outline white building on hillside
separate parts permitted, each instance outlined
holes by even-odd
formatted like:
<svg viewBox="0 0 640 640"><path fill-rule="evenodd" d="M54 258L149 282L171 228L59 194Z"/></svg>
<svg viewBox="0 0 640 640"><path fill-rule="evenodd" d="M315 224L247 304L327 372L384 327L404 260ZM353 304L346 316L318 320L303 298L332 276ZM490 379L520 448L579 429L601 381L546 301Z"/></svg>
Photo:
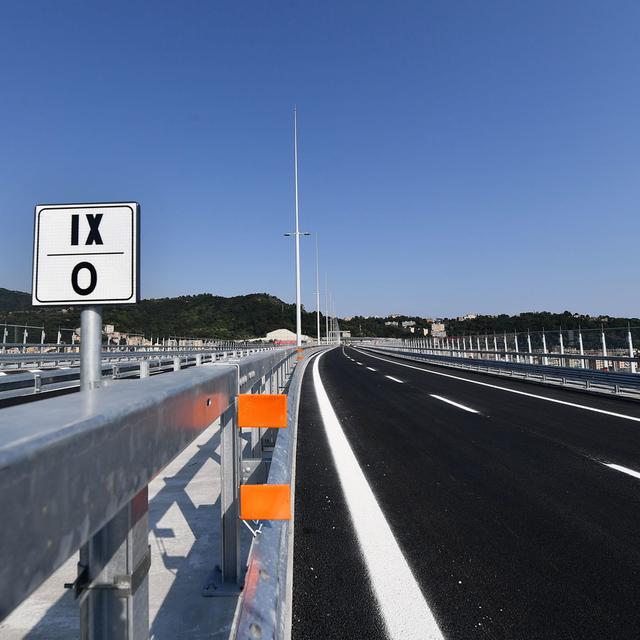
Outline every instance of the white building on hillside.
<svg viewBox="0 0 640 640"><path fill-rule="evenodd" d="M296 333L284 328L283 329L279 329L266 333L265 340L274 342L280 344L296 344ZM309 337L305 335L301 336L303 343L311 341Z"/></svg>

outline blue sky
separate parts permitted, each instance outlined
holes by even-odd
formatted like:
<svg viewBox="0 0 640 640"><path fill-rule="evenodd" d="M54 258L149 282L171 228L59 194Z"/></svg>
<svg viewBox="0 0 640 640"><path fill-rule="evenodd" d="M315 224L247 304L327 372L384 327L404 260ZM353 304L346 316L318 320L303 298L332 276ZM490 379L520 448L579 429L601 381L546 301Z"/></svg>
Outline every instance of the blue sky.
<svg viewBox="0 0 640 640"><path fill-rule="evenodd" d="M319 234L323 280L325 272L339 313L449 315L547 310L639 315L638 284L640 253L640 2L540 1L266 2L262 1L86 2L11 0L0 9L0 287L30 290L33 205L39 203L137 199L142 205L142 296L155 297L204 292L226 295L265 291L293 300L293 243L281 235L293 226L292 147L292 104L299 107L301 227ZM303 240L303 302L313 309L315 283L313 241Z"/></svg>

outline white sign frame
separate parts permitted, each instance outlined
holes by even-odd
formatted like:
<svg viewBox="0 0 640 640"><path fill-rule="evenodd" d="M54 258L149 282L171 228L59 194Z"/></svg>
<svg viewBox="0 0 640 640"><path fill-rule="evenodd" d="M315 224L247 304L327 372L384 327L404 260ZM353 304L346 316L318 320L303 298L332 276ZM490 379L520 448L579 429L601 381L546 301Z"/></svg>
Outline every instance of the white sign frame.
<svg viewBox="0 0 640 640"><path fill-rule="evenodd" d="M77 306L119 304L133 304L139 302L140 205L136 202L105 202L107 203L50 204L36 205L34 215L34 240L32 286L32 306ZM60 271L70 280L63 283L60 279ZM65 227L63 229L54 216L59 216ZM89 284L83 287L79 281L87 282L88 277ZM99 227L104 221L103 232ZM106 278L108 285L102 285Z"/></svg>

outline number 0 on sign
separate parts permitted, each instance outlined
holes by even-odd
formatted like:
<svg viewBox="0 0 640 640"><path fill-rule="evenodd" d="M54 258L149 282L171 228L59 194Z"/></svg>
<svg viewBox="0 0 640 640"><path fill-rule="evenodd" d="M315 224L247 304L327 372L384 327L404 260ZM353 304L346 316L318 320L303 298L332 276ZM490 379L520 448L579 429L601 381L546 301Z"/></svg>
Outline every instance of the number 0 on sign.
<svg viewBox="0 0 640 640"><path fill-rule="evenodd" d="M139 205L135 203L106 203L102 204L54 205L37 205L35 211L34 252L32 305L88 305L136 303L139 298Z"/></svg>

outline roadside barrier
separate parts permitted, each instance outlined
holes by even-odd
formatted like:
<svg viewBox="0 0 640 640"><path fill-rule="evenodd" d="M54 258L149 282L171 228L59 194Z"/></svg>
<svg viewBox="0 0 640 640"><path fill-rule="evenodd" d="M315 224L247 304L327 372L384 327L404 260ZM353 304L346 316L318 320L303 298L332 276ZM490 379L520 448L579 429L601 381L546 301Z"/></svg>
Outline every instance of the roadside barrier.
<svg viewBox="0 0 640 640"><path fill-rule="evenodd" d="M272 525L288 525L291 512L292 421L297 417L299 378L305 362L297 360L300 353L291 347L256 353L234 361L205 364L200 357L193 367L157 376L141 376L140 380L121 381L93 390L0 410L0 512L8 526L0 527L0 621L4 618L74 553L80 550L77 580L69 584L80 604L81 636L113 640L141 640L149 634L148 591L149 550L147 487L152 478L208 427L219 420L221 440L221 486L222 548L219 578L204 586L203 595L216 595L240 590L244 577L239 541L240 520L273 519ZM253 422L250 451L258 456L269 483L244 484L241 430L246 421ZM261 535L260 544L252 547L251 563L260 562L255 546L266 553L281 553L280 545L269 550L269 536ZM266 443L271 427L285 435L277 440L269 461ZM259 615L272 618L280 602L267 601ZM291 388L291 372L296 381L288 397L280 392Z"/></svg>

